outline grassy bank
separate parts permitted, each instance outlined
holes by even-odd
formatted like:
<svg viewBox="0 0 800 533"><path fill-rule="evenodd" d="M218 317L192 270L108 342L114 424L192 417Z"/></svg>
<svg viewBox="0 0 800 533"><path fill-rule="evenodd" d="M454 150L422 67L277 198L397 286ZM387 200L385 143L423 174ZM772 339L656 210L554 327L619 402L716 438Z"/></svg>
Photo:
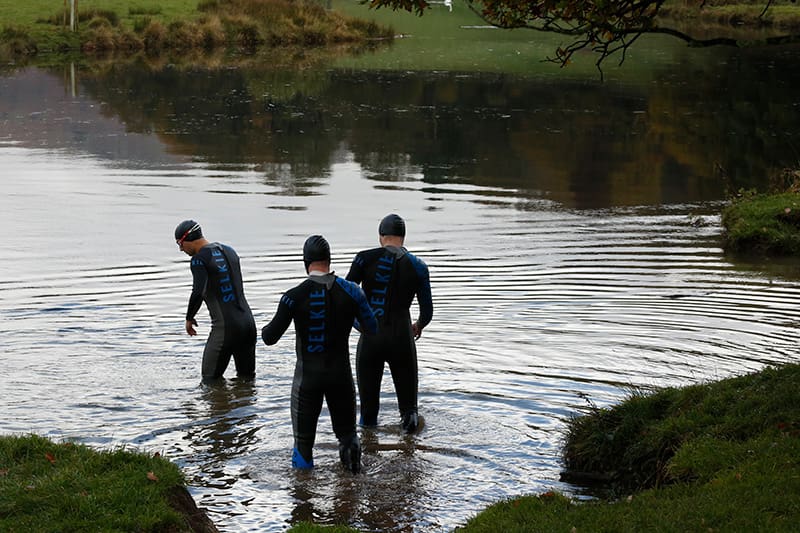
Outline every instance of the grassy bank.
<svg viewBox="0 0 800 533"><path fill-rule="evenodd" d="M78 3L77 31L70 31L68 27L70 17L61 4L38 0L23 2L0 0L0 9L4 14L0 35L0 53L10 55L73 51L94 52L140 52L157 53L166 50L210 49L221 46L237 46L251 49L263 45L275 46L284 45L318 46L393 38L393 29L370 22L326 10L319 1L267 0L185 0L163 3L143 0L135 4L118 0L83 0Z"/></svg>
<svg viewBox="0 0 800 533"><path fill-rule="evenodd" d="M67 442L59 443L34 435L0 437L0 532L53 531L214 531L213 526L203 514L198 512L184 486L182 473L177 466L160 457L121 450L99 452L82 445Z"/></svg>
<svg viewBox="0 0 800 533"><path fill-rule="evenodd" d="M724 229L724 247L727 252L745 255L768 256L800 256L800 193L797 189L781 193L770 194L741 193L723 210L721 219Z"/></svg>
<svg viewBox="0 0 800 533"><path fill-rule="evenodd" d="M800 514L800 365L788 365L714 383L662 390L649 394L634 393L618 406L608 409L592 409L590 413L571 422L564 451L567 472L588 479L603 479L616 488L616 498L583 504L553 493L521 498L492 506L464 526L464 532L511 531L796 531Z"/></svg>
<svg viewBox="0 0 800 533"><path fill-rule="evenodd" d="M689 28L695 28L699 25L709 25L724 26L741 29L771 29L783 32L797 31L800 27L800 7L791 0L777 0L769 3L769 7L765 10L768 5L766 1L758 0L709 0L701 3L684 0L671 0L663 5L659 12L661 18L686 22Z"/></svg>

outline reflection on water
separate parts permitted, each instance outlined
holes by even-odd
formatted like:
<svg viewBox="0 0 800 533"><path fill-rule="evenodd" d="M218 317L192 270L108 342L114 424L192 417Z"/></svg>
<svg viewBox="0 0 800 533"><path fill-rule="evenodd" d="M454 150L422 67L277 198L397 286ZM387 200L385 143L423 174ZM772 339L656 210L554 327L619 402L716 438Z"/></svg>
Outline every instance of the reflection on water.
<svg viewBox="0 0 800 533"><path fill-rule="evenodd" d="M750 50L741 56L720 55L700 73L692 63L674 65L672 70L647 74L653 79L603 84L595 80L554 82L498 74L420 73L281 68L257 63L252 69L182 68L137 62L77 73L82 97L69 98L58 79L70 77L69 71L22 71L7 83L0 104L0 136L12 135L18 141L75 147L112 160L128 159L136 164L195 161L210 165L223 178L228 169L247 169L261 176L270 194L292 197L317 193L327 184L331 165L349 156L362 167L365 178L401 186L412 176L422 176L430 194L459 191L458 185L469 184L504 188L511 196L509 203L524 197L543 198L579 208L714 200L742 187L750 188L796 161L798 105L795 88L800 76L795 54L781 50L763 58ZM219 193L252 192L231 190L220 183Z"/></svg>
<svg viewBox="0 0 800 533"><path fill-rule="evenodd" d="M559 482L560 450L565 421L591 403L602 406L618 401L629 386L680 385L737 374L796 357L800 276L795 262L774 270L739 267L721 254L719 216L727 187L738 187L782 164L778 153L794 142L798 108L793 84L798 63L774 57L766 64L744 57L710 66L707 73L665 74L652 84L555 83L496 75L377 73L317 69L298 73L276 70L150 68L120 65L94 73L79 71L75 86L59 72L22 68L0 79L0 225L4 230L4 276L0 279L1 433L34 432L100 446L131 445L162 453L184 467L192 493L223 531L281 531L296 520L349 524L370 531L450 531L492 501L553 488L578 495L581 489ZM291 430L289 403L294 360L293 343L257 348L257 381L199 386L199 367L208 320L201 315L197 339L183 334L183 316L190 287L189 266L171 238L177 220L197 218L210 238L231 244L241 255L247 295L260 326L274 313L281 291L304 276L300 251L306 235L323 232L332 244L334 268L343 275L355 251L377 244L376 223L392 210L407 218L409 247L431 266L435 319L419 343L420 406L426 427L416 436L400 434L391 379L384 380L381 427L363 432L364 474L355 477L341 469L326 410L320 420L315 471L298 473L290 468ZM734 73L743 80L758 73L769 84L733 85Z"/></svg>
<svg viewBox="0 0 800 533"><path fill-rule="evenodd" d="M210 469L219 471L219 481L225 483L234 483L235 479L227 480L223 478L226 465L245 453L257 444L257 428L256 422L259 414L255 409L257 390L253 381L239 381L234 379L229 382L211 385L201 385L202 391L199 400L193 396L186 399L184 406L187 417L197 422L188 428L186 438L191 444L193 457L203 456L204 469L208 474Z"/></svg>

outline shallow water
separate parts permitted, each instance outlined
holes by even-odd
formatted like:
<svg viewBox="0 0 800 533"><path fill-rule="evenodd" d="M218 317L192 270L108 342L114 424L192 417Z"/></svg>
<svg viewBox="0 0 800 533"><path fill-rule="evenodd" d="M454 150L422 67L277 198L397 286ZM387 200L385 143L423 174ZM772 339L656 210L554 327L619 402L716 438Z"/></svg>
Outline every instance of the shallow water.
<svg viewBox="0 0 800 533"><path fill-rule="evenodd" d="M719 213L729 184L700 155L712 146L734 175L772 164L767 147L744 152L707 139L709 131L733 125L730 101L711 104L675 80L643 89L626 85L565 84L470 75L325 71L302 74L306 90L278 95L279 74L257 86L243 71L117 71L101 76L29 68L0 77L0 225L4 233L5 272L0 280L0 397L2 434L34 432L100 447L124 446L160 452L185 469L193 496L223 531L281 531L298 519L347 524L371 531L449 531L497 499L554 489L580 495L583 489L560 482L560 452L566 421L590 405L608 406L624 398L629 387L677 386L735 375L797 358L799 275L797 263L751 267L733 262L721 253ZM365 473L355 477L341 471L327 413L320 420L314 472L291 471L289 398L294 359L292 331L274 347L258 346L258 380L207 389L199 386L199 365L208 319L202 310L198 338L185 337L182 319L191 283L187 258L176 249L171 231L182 218L198 218L209 238L231 244L241 255L247 295L260 328L272 315L282 292L302 280L301 244L308 234L323 233L332 243L335 271L344 276L355 251L376 245L376 223L388 212L402 213L409 227L407 246L431 268L435 314L419 343L421 432L413 437L400 434L390 377L385 376L380 428L362 432ZM774 83L772 126L791 123L786 111L799 106L782 83ZM673 112L659 111L669 93Z"/></svg>

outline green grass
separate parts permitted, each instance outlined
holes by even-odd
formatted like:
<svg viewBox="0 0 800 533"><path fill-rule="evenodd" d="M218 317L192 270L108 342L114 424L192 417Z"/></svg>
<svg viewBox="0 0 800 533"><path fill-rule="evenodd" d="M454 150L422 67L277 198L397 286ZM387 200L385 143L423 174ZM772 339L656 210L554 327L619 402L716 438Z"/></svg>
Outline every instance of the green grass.
<svg viewBox="0 0 800 533"><path fill-rule="evenodd" d="M777 194L742 194L731 202L723 211L721 220L724 227L724 248L731 253L746 255L773 256L800 256L800 192L785 192Z"/></svg>
<svg viewBox="0 0 800 533"><path fill-rule="evenodd" d="M160 457L127 451L123 449L101 452L70 442L59 443L34 435L0 437L0 531L11 532L50 531L188 531L185 519L168 504L169 494L184 483L183 475L177 466Z"/></svg>
<svg viewBox="0 0 800 533"><path fill-rule="evenodd" d="M358 0L333 0L334 9L352 16L369 19L381 24L391 24L398 36L390 46L382 47L374 53L342 57L335 66L350 69L480 72L494 72L539 78L584 80L598 80L597 55L586 51L574 56L571 63L563 68L558 64L547 61L547 57L554 57L557 49L570 41L570 37L525 29L503 30L487 27L486 22L470 10L465 0L454 0L452 13L441 3L433 3L422 17L400 10L370 9ZM713 56L720 48L693 49L687 56L685 43L678 39L662 35L647 35L626 52L624 64L618 64L623 58L619 53L610 57L601 65L605 80L619 79L626 83L647 84L654 83L663 73L664 69L674 68L674 55L679 55L682 62L692 61L692 68L707 68L707 61L718 61ZM800 13L800 6L795 6L796 13Z"/></svg>
<svg viewBox="0 0 800 533"><path fill-rule="evenodd" d="M422 17L401 10L371 9L356 0L333 0L334 9L350 16L368 19L382 25L392 25L397 35L391 47L382 47L377 53L341 58L336 66L343 68L363 68L385 70L404 70L427 71L445 70L463 72L483 71L522 74L534 73L563 77L589 72L592 77L598 72L589 59L567 69L560 69L558 65L543 61L552 55L565 38L524 29L504 30L488 27L485 22L469 9L463 0L454 0L452 13L443 4L432 4ZM609 64L609 70L616 68Z"/></svg>

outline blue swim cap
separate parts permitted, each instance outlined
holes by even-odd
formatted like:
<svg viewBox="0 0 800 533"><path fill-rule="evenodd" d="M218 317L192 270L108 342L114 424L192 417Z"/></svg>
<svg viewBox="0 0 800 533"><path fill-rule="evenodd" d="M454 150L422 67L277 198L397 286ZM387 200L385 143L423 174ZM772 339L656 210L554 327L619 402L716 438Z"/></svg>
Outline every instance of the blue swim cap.
<svg viewBox="0 0 800 533"><path fill-rule="evenodd" d="M398 215L394 214L389 214L381 220L379 227L379 236L396 236L405 237L406 231L404 220Z"/></svg>

